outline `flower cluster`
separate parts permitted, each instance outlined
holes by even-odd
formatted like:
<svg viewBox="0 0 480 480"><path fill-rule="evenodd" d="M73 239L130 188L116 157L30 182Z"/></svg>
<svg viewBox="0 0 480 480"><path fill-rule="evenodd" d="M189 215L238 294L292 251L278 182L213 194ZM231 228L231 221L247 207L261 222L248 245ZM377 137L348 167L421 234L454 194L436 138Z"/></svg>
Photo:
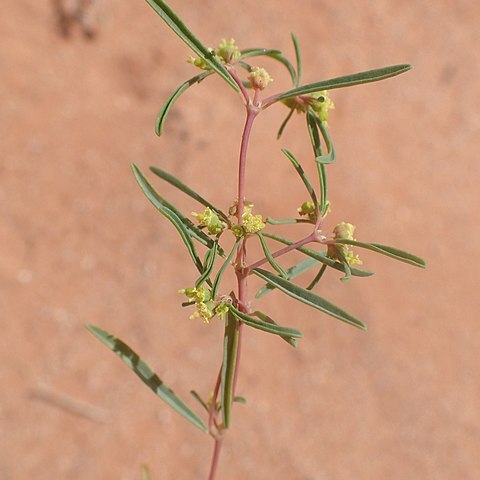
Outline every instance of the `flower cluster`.
<svg viewBox="0 0 480 480"><path fill-rule="evenodd" d="M235 45L235 41L232 37L229 41L222 39L220 43L216 49L210 48L209 50L212 56L215 56L218 61L225 64L234 64L241 57L241 53L237 45ZM198 58L191 56L187 57L187 62L203 70L211 70L211 66L202 58Z"/></svg>
<svg viewBox="0 0 480 480"><path fill-rule="evenodd" d="M232 225L232 233L238 238L242 237L249 234L254 234L260 231L265 228L266 224L264 223L262 215L252 213L253 203L246 201L244 205L242 217L242 225L237 225L239 224ZM235 201L233 205L229 209L229 213L232 217L237 215L237 201Z"/></svg>
<svg viewBox="0 0 480 480"><path fill-rule="evenodd" d="M252 67L248 79L251 83L252 88L260 90L264 90L273 80L269 73L263 68L256 66Z"/></svg>
<svg viewBox="0 0 480 480"><path fill-rule="evenodd" d="M201 226L206 227L209 233L213 235L217 235L223 232L226 227L226 223L222 222L217 214L211 209L208 206L203 213L192 212L192 214L197 220Z"/></svg>
<svg viewBox="0 0 480 480"><path fill-rule="evenodd" d="M222 298L219 302L211 298L211 292L206 288L201 286L197 288L188 288L179 290L178 293L185 294L191 303L195 305L196 309L194 313L189 317L190 319L203 318L204 323L209 323L209 320L217 315L223 320L229 309L229 302L231 301L230 297Z"/></svg>
<svg viewBox="0 0 480 480"><path fill-rule="evenodd" d="M341 244L329 244L327 250L327 256L335 260L342 261L346 260L349 265L362 264L362 262L358 255L355 255L349 245ZM334 240L344 239L345 240L355 240L354 233L356 226L346 222L342 222L336 225L333 231L334 235Z"/></svg>
<svg viewBox="0 0 480 480"><path fill-rule="evenodd" d="M308 216L309 221L315 222L317 219L317 217L315 205L312 201L306 201L302 203L302 204L298 209L297 207L297 212L302 216Z"/></svg>
<svg viewBox="0 0 480 480"><path fill-rule="evenodd" d="M307 95L303 95L299 97L289 98L282 101L285 105L291 109L295 109L299 113L305 113L310 107L316 114L322 123L328 126L329 111L335 108L334 103L329 96L328 91L324 90L324 91L317 92Z"/></svg>

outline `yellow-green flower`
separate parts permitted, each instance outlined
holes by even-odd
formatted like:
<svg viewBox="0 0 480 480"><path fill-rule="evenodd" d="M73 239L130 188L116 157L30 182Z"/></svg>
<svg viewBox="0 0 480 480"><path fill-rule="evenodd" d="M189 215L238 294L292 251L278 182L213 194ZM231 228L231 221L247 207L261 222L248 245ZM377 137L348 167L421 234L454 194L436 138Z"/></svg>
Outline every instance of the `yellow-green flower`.
<svg viewBox="0 0 480 480"><path fill-rule="evenodd" d="M251 82L252 88L256 89L263 90L274 80L267 71L263 68L257 66L253 66L248 77L249 81Z"/></svg>
<svg viewBox="0 0 480 480"><path fill-rule="evenodd" d="M218 57L222 59L226 63L234 64L238 60L241 55L241 53L237 45L235 45L235 41L232 37L229 42L224 39L222 39L216 51Z"/></svg>
<svg viewBox="0 0 480 480"><path fill-rule="evenodd" d="M329 110L334 109L335 107L333 102L329 96L327 91L325 89L324 91L316 92L312 94L309 103L312 108L317 114L320 120L328 126L327 122L329 115Z"/></svg>
<svg viewBox="0 0 480 480"><path fill-rule="evenodd" d="M201 69L204 70L211 70L211 66L202 58L198 58L191 56L190 55L187 59L187 63L189 63L196 67Z"/></svg>
<svg viewBox="0 0 480 480"><path fill-rule="evenodd" d="M363 263L359 257L360 256L354 254L350 246L345 244L332 244L327 246L327 256L335 260L340 261L346 260L349 265L353 265L357 264L360 265ZM334 240L344 239L347 240L355 240L354 236L355 226L349 223L343 222L336 225L333 231L334 235Z"/></svg>
<svg viewBox="0 0 480 480"><path fill-rule="evenodd" d="M215 309L215 314L216 314L223 320L228 312L229 310L229 304L226 302L222 302L216 306Z"/></svg>
<svg viewBox="0 0 480 480"><path fill-rule="evenodd" d="M316 213L315 204L311 201L307 201L302 203L302 204L298 209L297 207L297 212L302 216L308 216L309 220L314 221L316 221L317 217Z"/></svg>
<svg viewBox="0 0 480 480"><path fill-rule="evenodd" d="M201 226L205 226L210 234L218 235L223 232L227 225L221 221L217 214L208 207L201 213L192 212L192 214L197 220Z"/></svg>
<svg viewBox="0 0 480 480"><path fill-rule="evenodd" d="M242 225L244 230L248 234L253 234L258 232L265 228L266 225L263 221L263 217L259 214L255 215L251 213L244 213L242 217L243 221Z"/></svg>

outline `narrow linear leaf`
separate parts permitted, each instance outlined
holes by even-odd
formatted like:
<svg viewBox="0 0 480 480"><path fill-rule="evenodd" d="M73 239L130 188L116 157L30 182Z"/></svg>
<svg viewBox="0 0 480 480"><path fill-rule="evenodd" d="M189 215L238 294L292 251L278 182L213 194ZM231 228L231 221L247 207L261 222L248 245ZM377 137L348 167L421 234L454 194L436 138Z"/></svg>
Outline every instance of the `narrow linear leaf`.
<svg viewBox="0 0 480 480"><path fill-rule="evenodd" d="M316 159L323 157L321 143L316 116L311 111L307 111L306 120L307 118L307 127ZM320 215L324 216L327 211L328 205L327 201L328 189L325 165L319 162L316 162L317 171L319 180L320 190Z"/></svg>
<svg viewBox="0 0 480 480"><path fill-rule="evenodd" d="M262 248L267 259L270 264L279 274L285 278L286 278L287 274L286 273L278 263L277 263L269 249L264 237L263 238L263 234L259 231L257 235L261 243Z"/></svg>
<svg viewBox="0 0 480 480"><path fill-rule="evenodd" d="M328 265L328 266L344 273L345 273L345 268L341 263L334 260L326 256L325 252L321 252L310 249L306 247L298 247L297 250L312 258L313 258L324 264ZM291 245L294 242L280 236L265 232L262 234L266 237L287 245ZM373 272L368 271L353 267L350 267L351 271L351 275L361 277L367 277L373 275Z"/></svg>
<svg viewBox="0 0 480 480"><path fill-rule="evenodd" d="M216 298L217 293L219 285L227 267L231 264L231 262L241 240L239 237L236 241L232 249L219 270L213 282L212 289L212 298Z"/></svg>
<svg viewBox="0 0 480 480"><path fill-rule="evenodd" d="M200 396L195 390L191 390L190 393L200 404L206 411L208 414L209 412L209 408L202 398Z"/></svg>
<svg viewBox="0 0 480 480"><path fill-rule="evenodd" d="M325 143L328 152L324 155L317 156L315 160L319 163L324 164L330 164L334 163L336 158L334 146L325 123L320 120L316 115L315 118L316 122L320 130Z"/></svg>
<svg viewBox="0 0 480 480"><path fill-rule="evenodd" d="M229 428L232 405L234 394L234 379L236 366L238 346L238 321L229 309L225 322L224 346L222 370L221 373L221 404L223 423L227 429Z"/></svg>
<svg viewBox="0 0 480 480"><path fill-rule="evenodd" d="M247 399L241 396L235 396L233 400L233 402L239 403L242 404L247 404Z"/></svg>
<svg viewBox="0 0 480 480"><path fill-rule="evenodd" d="M245 49L241 50L241 54L240 59L243 59L251 57L270 55L274 54L278 55L283 53L279 50L260 48L251 48L249 49Z"/></svg>
<svg viewBox="0 0 480 480"><path fill-rule="evenodd" d="M184 23L163 0L146 0L147 2L162 19L179 37L186 45L190 47L192 51L198 55L208 63L212 69L218 73L235 91L239 91L238 87L223 64L201 43Z"/></svg>
<svg viewBox="0 0 480 480"><path fill-rule="evenodd" d="M299 219L295 218L287 219L279 219L277 220L270 217L266 217L265 221L269 224L274 225L292 224L303 223L308 223L312 224L312 221L308 219L303 219L299 218Z"/></svg>
<svg viewBox="0 0 480 480"><path fill-rule="evenodd" d="M315 192L304 170L295 157L291 152L284 148L281 150L284 154L290 161L300 177L306 188L318 212L320 210L319 203Z"/></svg>
<svg viewBox="0 0 480 480"><path fill-rule="evenodd" d="M277 323L270 317L262 312L258 311L256 311L251 314L259 318L266 323L277 325ZM281 338L289 344L295 348L297 348L298 345L297 338L294 337L290 335L280 335Z"/></svg>
<svg viewBox="0 0 480 480"><path fill-rule="evenodd" d="M302 77L302 63L301 54L298 42L296 37L295 34L291 33L292 43L293 41L294 46L296 59L297 69L296 68L297 73L297 77L295 85L295 87L299 87L301 83Z"/></svg>
<svg viewBox="0 0 480 480"><path fill-rule="evenodd" d="M295 108L291 108L289 112L284 120L281 125L277 133L277 139L278 141L281 137L285 128L292 116L295 110Z"/></svg>
<svg viewBox="0 0 480 480"><path fill-rule="evenodd" d="M313 290L313 289L319 282L323 276L327 268L327 265L322 265L322 266L317 274L311 282L306 288L308 290Z"/></svg>
<svg viewBox="0 0 480 480"><path fill-rule="evenodd" d="M199 271L203 271L202 263L197 254L191 237L189 232L183 223L177 215L163 204L159 199L159 195L134 163L131 166L137 182L147 198L155 207L161 213L173 224L179 233L194 263Z"/></svg>
<svg viewBox="0 0 480 480"><path fill-rule="evenodd" d="M291 297L303 303L344 322L366 331L366 327L365 324L350 314L323 298L306 289L295 284L281 277L279 277L263 269L258 268L253 270L256 275L277 287L281 291Z"/></svg>
<svg viewBox="0 0 480 480"><path fill-rule="evenodd" d="M286 270L287 275L287 279L291 280L291 279L295 278L303 273L316 266L321 263L317 260L309 257ZM263 296L268 293L276 287L270 284L266 284L256 293L255 298L259 298ZM327 267L326 265L322 265L322 268Z"/></svg>
<svg viewBox="0 0 480 480"><path fill-rule="evenodd" d="M377 69L370 70L344 76L334 78L314 83L301 86L288 91L275 98L275 102L294 97L299 95L303 95L320 91L346 87L378 81L393 77L406 72L412 68L412 66L407 64L400 64Z"/></svg>
<svg viewBox="0 0 480 480"><path fill-rule="evenodd" d="M262 312L255 312L255 315L260 317L257 319L253 317L242 312L235 307L230 305L230 309L232 313L236 318L244 323L249 326L265 332L283 336L298 338L303 338L303 334L296 329L287 327L282 327L272 321L272 322L265 321L257 314ZM274 277L276 276L272 274Z"/></svg>
<svg viewBox="0 0 480 480"><path fill-rule="evenodd" d="M290 61L283 55L281 51L277 50L256 48L242 50L240 59L243 59L256 56L266 56L271 58L283 64L287 69L292 79L293 85L296 85L297 79L297 75L295 70ZM244 65L248 65L248 69L252 68L247 64Z"/></svg>
<svg viewBox="0 0 480 480"><path fill-rule="evenodd" d="M173 212L181 221L192 238L194 238L202 244L210 249L213 247L214 240L206 234L198 227L188 218L183 215L174 205L159 194L156 190L152 190L152 195L154 195L158 202L163 205L169 210ZM223 255L223 250L218 246L219 253Z"/></svg>
<svg viewBox="0 0 480 480"><path fill-rule="evenodd" d="M207 254L203 273L197 280L195 283L195 287L198 288L208 279L213 269L216 257L217 256L218 240L215 240L212 247Z"/></svg>
<svg viewBox="0 0 480 480"><path fill-rule="evenodd" d="M406 263L422 268L426 268L426 262L421 258L417 256L401 250L391 247L379 244L373 243L368 243L345 239L340 239L335 241L335 243L346 244L363 248L382 254L400 261Z"/></svg>
<svg viewBox="0 0 480 480"><path fill-rule="evenodd" d="M139 356L139 355L121 340L107 332L95 326L89 324L85 326L92 334L111 350L143 381L152 391L169 405L182 416L201 430L206 432L207 428L200 418L168 387L162 381Z"/></svg>
<svg viewBox="0 0 480 480"><path fill-rule="evenodd" d="M196 83L199 83L205 78L213 73L212 71L206 71L202 73L193 77L185 82L181 85L174 91L163 105L157 117L155 125L155 131L158 136L162 134L167 115L175 102L180 96L183 92Z"/></svg>
<svg viewBox="0 0 480 480"><path fill-rule="evenodd" d="M174 176L161 168L152 166L150 169L153 173L165 181L178 189L198 202L206 207L210 208L220 216L224 221L228 222L229 220L227 215L208 201Z"/></svg>

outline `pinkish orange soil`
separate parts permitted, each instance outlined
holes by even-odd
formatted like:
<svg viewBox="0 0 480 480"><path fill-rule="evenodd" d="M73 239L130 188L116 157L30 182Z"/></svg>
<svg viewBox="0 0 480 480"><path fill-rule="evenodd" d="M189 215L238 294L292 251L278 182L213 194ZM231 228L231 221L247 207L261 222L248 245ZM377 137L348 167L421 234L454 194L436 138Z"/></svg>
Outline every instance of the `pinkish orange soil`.
<svg viewBox="0 0 480 480"><path fill-rule="evenodd" d="M143 1L117 2L104 0L88 19L98 30L94 39L85 38L74 23L69 38L60 36L52 3L28 0L4 3L0 20L0 342L0 479L5 480L140 479L140 464L149 464L154 479L206 479L212 442L164 405L82 327L87 322L100 325L132 344L178 393L186 398L191 387L207 396L221 360L222 324L189 321L176 292L196 277L170 225L148 204L134 182L128 163L161 165L226 208L234 197L237 154L243 119L242 104L220 80L212 79L192 89L176 104L161 140L152 132L156 113L167 95L193 71L184 59L189 53ZM364 252L365 267L375 270L376 276L342 284L332 272L318 292L366 320L370 328L367 335L273 293L264 305L279 322L300 328L306 336L296 351L271 336L247 330L238 392L248 398L248 405L236 407L220 465L218 479L293 480L475 480L480 478L479 286L478 158L480 131L479 4L470 0L427 2L396 1L356 2L266 0L262 1L170 1L205 43L213 46L220 38L234 36L242 47L261 46L279 48L293 56L288 32L295 31L304 50L306 82L395 63L413 62L415 70L383 83L332 92L336 107L330 122L338 159L330 171L332 211L329 227L344 219L358 225L357 237L412 250L430 261L426 272ZM280 216L305 199L299 182L284 186L291 169L278 149L286 145L302 159L311 156L303 124L297 116L279 144L273 137L284 112L280 106L272 108L255 126L249 158L248 195L261 211ZM165 194L188 211L196 207L179 194L155 181ZM267 62L275 77L275 91L289 86L281 70ZM72 412L78 407L88 418Z"/></svg>

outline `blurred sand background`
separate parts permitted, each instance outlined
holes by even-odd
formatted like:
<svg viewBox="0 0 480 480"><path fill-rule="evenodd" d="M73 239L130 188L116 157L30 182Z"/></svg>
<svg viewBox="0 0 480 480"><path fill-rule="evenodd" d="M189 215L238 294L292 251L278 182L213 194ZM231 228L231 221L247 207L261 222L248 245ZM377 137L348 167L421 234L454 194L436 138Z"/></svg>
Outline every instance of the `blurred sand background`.
<svg viewBox="0 0 480 480"><path fill-rule="evenodd" d="M208 326L187 319L189 313L180 307L177 289L193 284L195 273L170 224L150 206L134 182L128 163L163 166L226 209L234 197L237 157L243 120L242 103L222 81L212 78L188 91L175 106L161 139L153 131L156 114L170 92L195 72L184 60L189 52L144 2L104 0L87 13L96 35L89 40L74 23L67 38L60 33L53 3L6 0L0 18L0 288L0 479L5 480L98 479L139 480L141 463L149 464L154 479L206 479L213 443L163 404L82 326L87 322L102 326L132 345L179 395L188 399L191 387L208 396L221 360L222 324L215 320ZM328 228L343 220L357 224L357 238L407 249L429 260L425 271L360 251L366 265L376 276L343 283L331 272L317 292L365 320L370 328L366 334L275 293L266 298L264 307L281 323L300 328L305 335L297 351L270 335L247 330L238 390L250 403L236 408L220 465L219 479L358 480L475 480L480 478L480 331L478 315L479 204L480 64L480 5L470 0L411 1L395 0L334 2L330 0L194 1L171 0L171 5L206 45L216 45L220 38L234 36L240 46L279 48L293 59L289 33L296 32L304 54L304 81L309 82L396 63L412 62L416 69L388 81L331 92L336 105L330 123L338 160L329 170L332 210ZM304 200L303 188L279 150L285 145L303 159L312 158L303 121L295 116L281 143L274 136L287 109L276 105L257 121L251 143L247 189L258 210L281 218ZM199 207L155 178L154 185L188 212ZM271 92L289 87L287 75L272 62L264 62L276 78Z"/></svg>

